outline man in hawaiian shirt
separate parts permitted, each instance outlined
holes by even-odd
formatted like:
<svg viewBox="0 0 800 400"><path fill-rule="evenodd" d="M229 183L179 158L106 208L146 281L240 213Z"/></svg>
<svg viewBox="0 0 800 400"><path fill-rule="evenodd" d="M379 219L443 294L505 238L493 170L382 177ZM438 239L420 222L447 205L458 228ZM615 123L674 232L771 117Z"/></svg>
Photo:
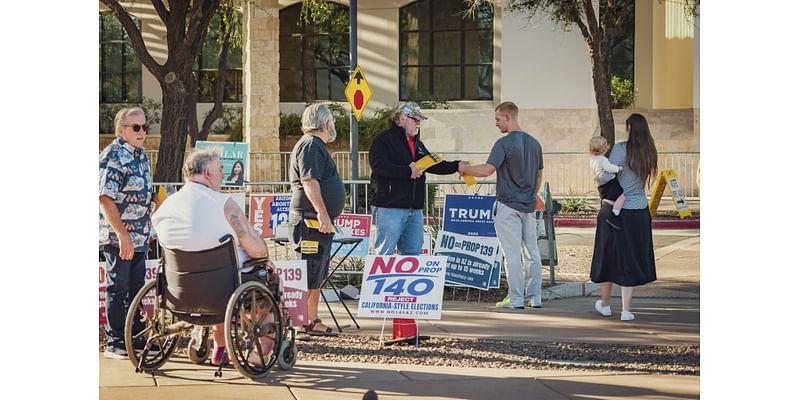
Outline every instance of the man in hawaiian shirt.
<svg viewBox="0 0 800 400"><path fill-rule="evenodd" d="M104 354L105 358L128 359L123 336L126 315L131 302L144 283L145 271L145 262L150 240L154 235L150 219L153 196L152 182L148 158L143 148L147 129L145 114L140 107L120 109L115 118L115 131L117 138L102 151L99 158L100 243L106 260L107 285L105 304L107 321L105 325L107 348ZM134 326L134 332L141 330L141 326ZM135 347L144 345L135 342Z"/></svg>

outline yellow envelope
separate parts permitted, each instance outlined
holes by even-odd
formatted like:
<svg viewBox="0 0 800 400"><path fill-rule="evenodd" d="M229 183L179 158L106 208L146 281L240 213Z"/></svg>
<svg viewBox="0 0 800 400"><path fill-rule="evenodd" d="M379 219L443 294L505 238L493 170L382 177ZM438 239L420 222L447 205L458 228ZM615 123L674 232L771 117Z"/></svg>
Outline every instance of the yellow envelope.
<svg viewBox="0 0 800 400"><path fill-rule="evenodd" d="M310 228L319 230L320 226L320 222L318 220L312 219L304 219L306 226ZM332 225L330 231L326 233L335 233L339 232L338 228L334 225Z"/></svg>
<svg viewBox="0 0 800 400"><path fill-rule="evenodd" d="M414 162L416 168L424 170L443 161L444 160L435 153L431 153Z"/></svg>
<svg viewBox="0 0 800 400"><path fill-rule="evenodd" d="M472 186L476 185L477 181L475 177L471 175L465 174L462 177L466 185L471 187Z"/></svg>
<svg viewBox="0 0 800 400"><path fill-rule="evenodd" d="M463 174L462 178L467 186L470 187L476 185L477 182L475 177L471 175L467 174ZM467 165L471 165L472 163L471 161L467 161Z"/></svg>

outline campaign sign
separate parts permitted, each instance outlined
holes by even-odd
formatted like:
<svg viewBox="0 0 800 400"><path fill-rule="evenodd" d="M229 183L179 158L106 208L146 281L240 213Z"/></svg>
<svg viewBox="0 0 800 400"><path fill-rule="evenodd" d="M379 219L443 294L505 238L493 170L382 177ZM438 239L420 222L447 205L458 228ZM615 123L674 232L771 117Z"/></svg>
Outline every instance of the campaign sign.
<svg viewBox="0 0 800 400"><path fill-rule="evenodd" d="M468 236L452 232L440 231L438 237L435 255L447 256L446 283L459 285L486 290L490 287L492 274L499 249L499 241L493 237Z"/></svg>
<svg viewBox="0 0 800 400"><path fill-rule="evenodd" d="M105 262L100 261L99 264L99 321L100 325L104 325L107 319L105 306L107 281ZM158 269L159 260L146 260L145 284L155 280ZM146 305L145 309L149 316L152 311L152 304L154 303L155 291L153 290L150 295L146 296L143 301Z"/></svg>
<svg viewBox="0 0 800 400"><path fill-rule="evenodd" d="M431 254L432 237L430 233L428 232L424 232L423 237L423 243L422 247L420 251L420 255L426 256ZM393 254L397 255L400 253L396 247Z"/></svg>
<svg viewBox="0 0 800 400"><path fill-rule="evenodd" d="M463 235L472 236L497 237L494 226L493 207L496 197L492 196L446 194L445 199L444 218L442 230Z"/></svg>
<svg viewBox="0 0 800 400"><path fill-rule="evenodd" d="M369 239L372 223L372 215L348 214L341 214L335 219L334 224L338 227L341 232L335 235L335 239L344 238L363 238L350 255L353 256L367 256L369 251ZM346 255L354 245L343 245L337 255Z"/></svg>
<svg viewBox="0 0 800 400"><path fill-rule="evenodd" d="M362 281L359 303L358 317L429 319L441 319L441 313L446 262L446 257L426 256L367 256Z"/></svg>
<svg viewBox="0 0 800 400"><path fill-rule="evenodd" d="M247 171L247 160L249 153L249 144L245 142L227 142L205 141L196 141L195 149L212 148L218 149L220 153L220 160L223 167L223 186L230 186L243 187Z"/></svg>
<svg viewBox="0 0 800 400"><path fill-rule="evenodd" d="M307 306L308 300L307 269L305 260L295 260L291 261L273 261L277 269L277 273L280 277L283 287L283 301L291 321L291 325L296 327L308 324L308 315Z"/></svg>
<svg viewBox="0 0 800 400"><path fill-rule="evenodd" d="M262 238L272 238L276 237L276 228L280 225L287 223L288 219L288 215L291 198L291 194L250 194L249 220L255 230L260 234Z"/></svg>

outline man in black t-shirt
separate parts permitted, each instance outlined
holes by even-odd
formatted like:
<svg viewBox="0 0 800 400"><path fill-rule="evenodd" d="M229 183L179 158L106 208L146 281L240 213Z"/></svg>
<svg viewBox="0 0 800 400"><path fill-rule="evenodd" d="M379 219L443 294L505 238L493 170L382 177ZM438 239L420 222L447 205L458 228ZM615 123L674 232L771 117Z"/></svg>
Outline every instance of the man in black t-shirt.
<svg viewBox="0 0 800 400"><path fill-rule="evenodd" d="M289 228L289 237L298 256L307 262L308 290L308 322L304 327L309 335L335 335L330 327L325 326L319 318L318 309L321 286L328 274L330 253L333 236L333 221L343 210L345 198L344 185L338 173L336 166L325 145L335 140L336 134L333 117L329 109L323 104L312 104L306 108L302 116L302 128L304 135L296 144L290 156L290 165L289 178L292 190L288 224ZM306 219L319 221L319 228L309 227L305 222Z"/></svg>

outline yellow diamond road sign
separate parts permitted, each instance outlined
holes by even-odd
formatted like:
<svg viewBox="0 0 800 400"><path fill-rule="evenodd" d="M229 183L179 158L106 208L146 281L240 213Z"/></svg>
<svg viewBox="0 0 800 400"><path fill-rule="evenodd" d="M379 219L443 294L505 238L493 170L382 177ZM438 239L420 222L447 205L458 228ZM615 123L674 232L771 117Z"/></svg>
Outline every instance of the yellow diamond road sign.
<svg viewBox="0 0 800 400"><path fill-rule="evenodd" d="M352 110L357 120L360 121L361 116L367 105L372 95L372 93L367 82L365 75L358 65L350 77L350 79L345 89L345 94L352 108Z"/></svg>

